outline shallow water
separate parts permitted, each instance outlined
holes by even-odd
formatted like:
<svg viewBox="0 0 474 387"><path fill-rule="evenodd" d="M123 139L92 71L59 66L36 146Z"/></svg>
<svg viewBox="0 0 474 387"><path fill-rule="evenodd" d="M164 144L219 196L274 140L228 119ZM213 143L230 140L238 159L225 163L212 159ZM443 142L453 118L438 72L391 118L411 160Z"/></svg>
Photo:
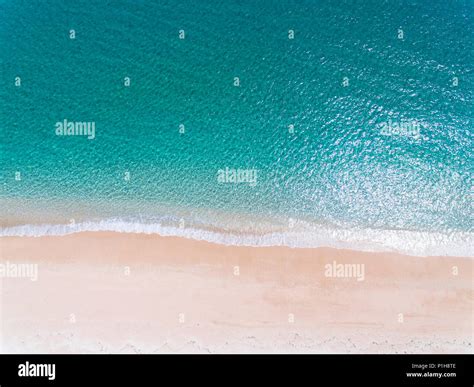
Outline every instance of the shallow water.
<svg viewBox="0 0 474 387"><path fill-rule="evenodd" d="M0 42L2 50L1 100L0 111L2 138L0 161L3 235L62 233L62 226L38 226L75 223L66 230L98 229L179 234L181 218L189 236L242 244L339 245L368 249L397 249L414 253L460 254L472 242L473 82L473 3L468 1L278 1L159 1L119 1L107 4L78 1L23 2L5 1L0 4ZM94 135L56 135L57 122L93 122ZM225 170L242 170L239 178L219 178ZM21 77L21 86L15 86L15 77ZM70 39L70 29L75 29L75 39ZM185 38L179 40L179 30L184 30ZM289 39L289 30L294 30L294 39Z"/></svg>

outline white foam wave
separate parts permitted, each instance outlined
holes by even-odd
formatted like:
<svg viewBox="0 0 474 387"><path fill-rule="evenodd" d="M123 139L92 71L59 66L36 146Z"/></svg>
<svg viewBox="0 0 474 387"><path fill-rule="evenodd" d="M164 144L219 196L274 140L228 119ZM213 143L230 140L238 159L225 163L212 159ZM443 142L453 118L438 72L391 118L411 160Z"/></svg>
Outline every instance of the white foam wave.
<svg viewBox="0 0 474 387"><path fill-rule="evenodd" d="M165 226L157 223L146 223L118 220L114 219L70 224L59 224L25 225L8 227L0 229L0 236L20 236L27 237L58 236L81 232L107 231L129 233L158 234L162 236L175 236L211 242L226 245L251 246L286 246L296 248L330 247L351 249L363 251L387 251L419 256L457 256L472 257L472 247L474 243L474 234L469 232L454 232L449 234L395 230L353 229L338 229L316 225L309 231L305 230L278 232L270 232L262 235L242 234L212 231L197 228Z"/></svg>

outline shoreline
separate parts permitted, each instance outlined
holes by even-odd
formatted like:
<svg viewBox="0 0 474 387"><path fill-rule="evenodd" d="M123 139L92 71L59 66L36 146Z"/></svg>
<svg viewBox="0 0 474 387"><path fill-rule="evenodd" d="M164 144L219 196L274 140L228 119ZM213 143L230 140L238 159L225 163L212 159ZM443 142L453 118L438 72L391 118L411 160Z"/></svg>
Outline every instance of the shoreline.
<svg viewBox="0 0 474 387"><path fill-rule="evenodd" d="M0 228L0 238L9 237L32 237L63 236L87 232L109 232L154 235L165 237L179 237L199 241L204 241L226 246L259 247L324 248L345 249L364 252L383 253L392 253L410 256L436 256L467 257L474 258L471 247L474 243L474 233L457 231L448 235L438 232L430 232L399 230L361 229L340 229L311 224L290 219L293 224L289 227L278 226L275 230L271 231L252 232L221 229L215 226L201 227L186 225L184 219L179 220L178 225L155 223L143 223L118 219L104 219L99 221L73 222L62 224L25 224Z"/></svg>
<svg viewBox="0 0 474 387"><path fill-rule="evenodd" d="M1 351L20 353L125 353L180 353L186 352L212 353L259 352L334 353L467 353L472 351L472 264L470 257L417 257L391 253L373 253L331 248L305 248L228 246L178 237L112 232L85 232L61 236L27 237L1 237L1 264L37 264L37 279L1 277ZM327 265L344 267L339 277L335 269L330 277Z"/></svg>

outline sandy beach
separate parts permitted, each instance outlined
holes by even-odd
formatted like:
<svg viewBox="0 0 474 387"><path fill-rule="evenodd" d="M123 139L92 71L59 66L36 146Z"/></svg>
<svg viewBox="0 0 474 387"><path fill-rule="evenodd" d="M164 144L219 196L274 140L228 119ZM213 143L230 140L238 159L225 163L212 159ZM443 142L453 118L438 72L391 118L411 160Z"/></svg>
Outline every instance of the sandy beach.
<svg viewBox="0 0 474 387"><path fill-rule="evenodd" d="M295 249L284 247L246 247L226 246L187 239L154 235L101 232L86 232L63 236L41 237L2 237L0 241L3 276L1 283L0 336L1 352L14 353L251 353L472 353L473 317L472 259L459 257L415 257L386 253L370 253L325 248ZM19 264L36 264L37 278L13 275Z"/></svg>

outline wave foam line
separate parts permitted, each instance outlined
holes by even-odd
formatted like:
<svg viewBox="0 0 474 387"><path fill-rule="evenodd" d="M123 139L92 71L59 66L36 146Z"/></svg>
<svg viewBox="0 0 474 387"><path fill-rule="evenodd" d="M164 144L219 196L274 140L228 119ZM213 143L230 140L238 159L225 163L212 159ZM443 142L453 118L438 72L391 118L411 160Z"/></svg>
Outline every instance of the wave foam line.
<svg viewBox="0 0 474 387"><path fill-rule="evenodd" d="M81 232L92 232L103 231L127 233L157 234L161 236L172 236L205 241L224 245L262 247L267 246L285 246L295 248L309 248L324 247L341 248L373 252L395 252L418 256L449 256L472 257L471 248L474 243L474 234L467 232L454 232L450 234L396 230L353 229L333 229L316 225L312 231L299 231L273 232L261 235L241 234L212 231L194 228L182 228L152 223L148 224L144 223L116 220L102 220L95 222L86 222L63 225L59 224L25 225L9 227L0 229L0 237L14 236L29 237L54 236L61 236Z"/></svg>

